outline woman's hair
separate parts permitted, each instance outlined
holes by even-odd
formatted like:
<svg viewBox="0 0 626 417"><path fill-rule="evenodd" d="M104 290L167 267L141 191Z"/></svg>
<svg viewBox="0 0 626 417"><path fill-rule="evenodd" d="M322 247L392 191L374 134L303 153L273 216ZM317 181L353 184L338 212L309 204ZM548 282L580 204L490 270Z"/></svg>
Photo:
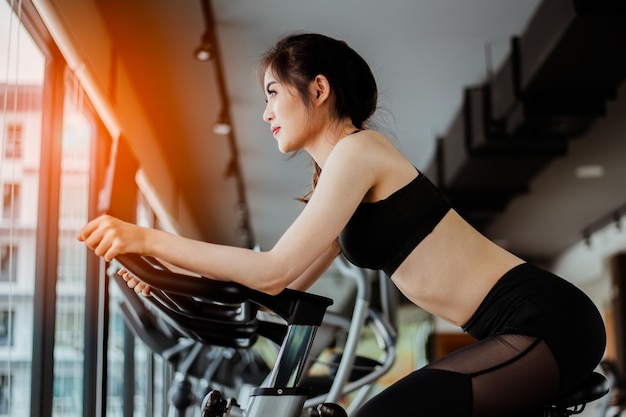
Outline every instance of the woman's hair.
<svg viewBox="0 0 626 417"><path fill-rule="evenodd" d="M363 129L366 122L376 109L377 103L377 85L371 70L365 60L344 42L320 34L308 33L300 33L286 36L281 39L261 57L259 68L259 75L261 81L265 72L269 67L278 81L294 87L298 92L305 103L310 104L308 85L318 75L323 75L327 78L331 88L333 103L332 110L337 118L349 117L356 128Z"/></svg>
<svg viewBox="0 0 626 417"><path fill-rule="evenodd" d="M261 57L259 65L259 77L262 86L265 71L269 69L279 82L294 87L307 107L311 102L309 84L318 75L324 75L329 82L331 93L331 113L338 119L349 117L356 129L364 129L368 120L376 110L378 94L376 82L371 70L365 60L343 41L337 40L320 34L310 33L297 33L283 37ZM314 188L321 169L316 165L313 183ZM306 202L306 196L302 198Z"/></svg>

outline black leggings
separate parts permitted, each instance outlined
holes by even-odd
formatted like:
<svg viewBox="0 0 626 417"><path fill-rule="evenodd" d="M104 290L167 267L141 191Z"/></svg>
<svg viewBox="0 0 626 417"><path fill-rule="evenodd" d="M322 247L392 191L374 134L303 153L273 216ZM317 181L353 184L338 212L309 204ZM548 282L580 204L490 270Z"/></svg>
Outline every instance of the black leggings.
<svg viewBox="0 0 626 417"><path fill-rule="evenodd" d="M568 282L528 263L514 268L502 277L485 299L464 330L477 339L476 343L437 360L403 378L367 402L354 417L411 416L542 416L542 405L559 394L573 389L597 366L603 354L606 338L602 319L597 309L588 297Z"/></svg>

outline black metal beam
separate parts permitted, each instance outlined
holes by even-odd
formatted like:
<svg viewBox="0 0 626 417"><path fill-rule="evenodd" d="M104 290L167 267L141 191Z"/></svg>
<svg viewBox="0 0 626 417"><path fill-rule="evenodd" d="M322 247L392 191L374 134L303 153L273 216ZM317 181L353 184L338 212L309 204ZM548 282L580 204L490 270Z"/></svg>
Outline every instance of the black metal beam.
<svg viewBox="0 0 626 417"><path fill-rule="evenodd" d="M64 77L65 63L60 60L47 61L43 94L43 109L39 185L38 217L37 222L35 269L32 367L31 376L31 417L51 417L53 408L54 364L54 341L56 310L56 294L58 251L58 233L61 163L62 126L64 98Z"/></svg>

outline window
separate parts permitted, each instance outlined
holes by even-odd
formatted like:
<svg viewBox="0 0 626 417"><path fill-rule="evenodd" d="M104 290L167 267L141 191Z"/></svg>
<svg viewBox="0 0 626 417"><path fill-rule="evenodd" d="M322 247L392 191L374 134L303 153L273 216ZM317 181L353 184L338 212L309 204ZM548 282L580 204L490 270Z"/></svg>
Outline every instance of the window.
<svg viewBox="0 0 626 417"><path fill-rule="evenodd" d="M56 290L57 295L55 316L54 367L54 415L69 417L82 416L84 375L85 309L86 284L85 267L85 246L76 244L75 236L88 220L89 175L89 162L90 150L96 133L92 115L86 103L82 101L83 95L78 84L71 74L66 74L62 137L61 146L58 233L57 239Z"/></svg>
<svg viewBox="0 0 626 417"><path fill-rule="evenodd" d="M9 123L7 127L6 137L7 139L5 144L4 153L5 158L22 158L22 144L23 128L22 124L16 123Z"/></svg>
<svg viewBox="0 0 626 417"><path fill-rule="evenodd" d="M12 346L13 344L12 336L13 328L13 320L14 316L13 311L7 310L0 310L0 346Z"/></svg>
<svg viewBox="0 0 626 417"><path fill-rule="evenodd" d="M80 410L82 387L82 380L76 377L73 369L67 369L61 364L61 370L57 372L54 382L53 407L53 414L60 416L76 416L80 415Z"/></svg>
<svg viewBox="0 0 626 417"><path fill-rule="evenodd" d="M17 260L16 256L17 252L17 248L13 245L9 244L4 244L0 246L0 282L15 282L17 274Z"/></svg>
<svg viewBox="0 0 626 417"><path fill-rule="evenodd" d="M83 345L83 335L82 331L84 324L83 315L76 311L76 306L82 303L82 298L74 297L64 297L60 306L57 311L57 315L55 337L55 346L59 352L58 355L68 354L70 358L79 353L81 353Z"/></svg>
<svg viewBox="0 0 626 417"><path fill-rule="evenodd" d="M34 409L31 413L31 396L43 397L52 393L52 387L42 387L43 377L36 381L32 377L33 369L42 370L44 364L44 327L34 328L34 315L41 311L50 314L48 304L40 301L45 297L36 294L42 278L51 279L55 271L42 264L37 265L37 254L48 250L50 242L40 238L39 227L48 227L47 217L40 226L40 214L55 213L47 201L40 204L39 197L40 175L50 175L51 170L40 171L56 155L46 151L40 159L42 143L49 143L53 125L58 125L61 106L54 106L49 97L57 86L62 65L56 65L60 58L56 50L46 50L44 55L41 49L46 47L48 35L36 14L23 10L33 5L28 1L0 1L0 105L0 163L2 167L0 179L3 195L3 205L0 220L0 280L4 281L0 287L0 406L0 416L21 416L38 415ZM37 37L33 39L27 31L32 28ZM55 295L48 290L45 295L51 298ZM18 263L18 251L24 262ZM20 275L16 278L15 267Z"/></svg>
<svg viewBox="0 0 626 417"><path fill-rule="evenodd" d="M0 415L8 415L10 409L9 405L11 396L11 377L6 374L0 374Z"/></svg>
<svg viewBox="0 0 626 417"><path fill-rule="evenodd" d="M19 205L20 185L13 183L5 183L3 186L3 208L2 214L4 219L12 219L14 220L18 218L19 210Z"/></svg>

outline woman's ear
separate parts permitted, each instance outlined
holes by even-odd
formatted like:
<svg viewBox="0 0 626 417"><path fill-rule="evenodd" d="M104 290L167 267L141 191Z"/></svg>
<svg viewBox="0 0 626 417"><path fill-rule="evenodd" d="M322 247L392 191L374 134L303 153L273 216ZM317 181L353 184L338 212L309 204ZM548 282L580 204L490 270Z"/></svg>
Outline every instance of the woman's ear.
<svg viewBox="0 0 626 417"><path fill-rule="evenodd" d="M323 75L319 74L311 81L310 88L315 105L320 105L326 102L330 95L330 85L327 78Z"/></svg>

